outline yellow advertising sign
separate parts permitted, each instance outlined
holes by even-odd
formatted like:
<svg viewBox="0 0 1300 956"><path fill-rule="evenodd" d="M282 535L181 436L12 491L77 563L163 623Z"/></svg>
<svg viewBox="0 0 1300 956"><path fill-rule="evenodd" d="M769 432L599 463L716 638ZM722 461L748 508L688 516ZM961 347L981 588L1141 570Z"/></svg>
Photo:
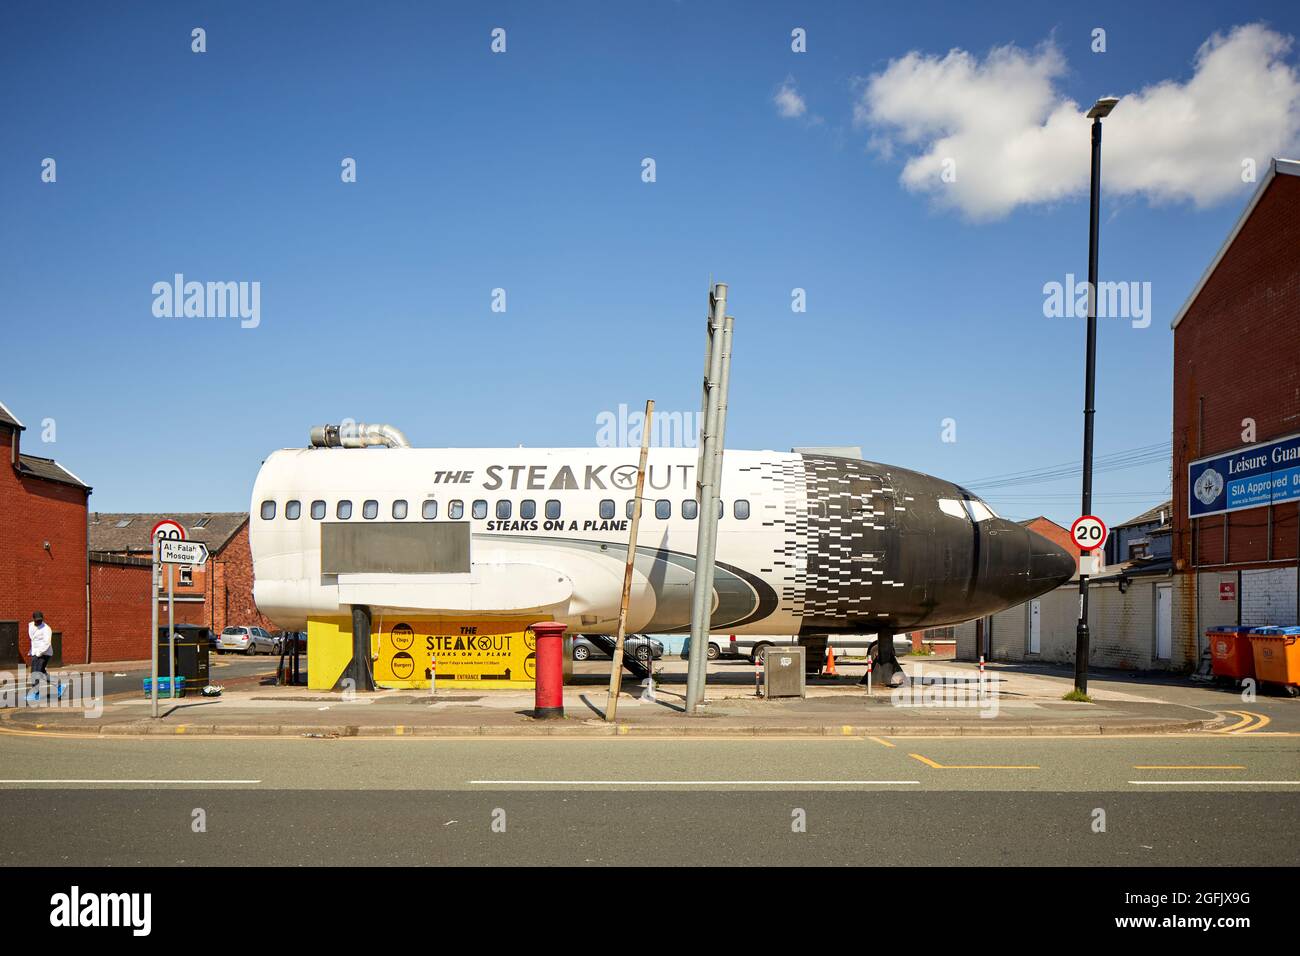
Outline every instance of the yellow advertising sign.
<svg viewBox="0 0 1300 956"><path fill-rule="evenodd" d="M407 618L383 621L378 636L371 639L376 655L374 678L379 686L394 688L429 687L432 664L436 659L437 681L490 687L513 688L534 686L536 672L535 637L527 628L532 621L475 621Z"/></svg>

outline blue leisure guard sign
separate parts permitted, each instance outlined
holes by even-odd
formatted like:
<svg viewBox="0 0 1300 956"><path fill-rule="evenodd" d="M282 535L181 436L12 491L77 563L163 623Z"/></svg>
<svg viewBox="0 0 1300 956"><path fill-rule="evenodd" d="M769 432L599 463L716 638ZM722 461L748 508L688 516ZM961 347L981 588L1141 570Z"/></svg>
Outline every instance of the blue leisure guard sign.
<svg viewBox="0 0 1300 956"><path fill-rule="evenodd" d="M1194 518L1291 501L1300 500L1300 434L1242 448L1227 454L1197 460L1188 465L1189 515Z"/></svg>

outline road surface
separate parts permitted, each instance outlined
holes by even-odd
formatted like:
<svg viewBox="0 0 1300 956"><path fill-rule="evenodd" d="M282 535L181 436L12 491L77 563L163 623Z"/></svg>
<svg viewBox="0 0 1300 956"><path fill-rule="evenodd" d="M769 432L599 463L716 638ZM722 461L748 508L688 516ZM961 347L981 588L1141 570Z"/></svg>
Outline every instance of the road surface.
<svg viewBox="0 0 1300 956"><path fill-rule="evenodd" d="M486 738L482 739L76 738L0 732L0 862L5 865L514 864L873 864L1294 865L1300 861L1300 735L1255 729L1255 720L1231 733L1143 737L907 738ZM32 807L38 805L55 827L28 827Z"/></svg>

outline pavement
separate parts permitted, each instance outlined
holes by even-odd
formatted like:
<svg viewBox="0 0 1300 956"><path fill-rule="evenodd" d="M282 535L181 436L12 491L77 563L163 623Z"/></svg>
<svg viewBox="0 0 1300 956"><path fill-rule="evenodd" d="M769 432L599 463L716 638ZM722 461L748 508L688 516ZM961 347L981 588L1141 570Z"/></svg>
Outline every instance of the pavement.
<svg viewBox="0 0 1300 956"><path fill-rule="evenodd" d="M1181 679L1093 678L1091 703L1066 702L1060 697L1072 687L1072 675L1047 668L990 665L982 685L976 664L910 657L903 662L911 681L908 695L875 686L870 694L857 681L865 669L861 664L841 663L838 676L811 679L805 699L763 699L754 694L754 668L742 662L712 662L706 702L698 715L684 713L684 662L666 658L653 689L631 678L624 682L615 722L606 722L608 662L590 661L577 666L574 685L565 688L565 718L557 720L533 719L533 692L440 686L435 696L424 690L349 695L272 684L273 658L243 658L216 661L212 679L226 688L220 698L190 697L160 701L160 717L151 718L151 704L137 689L106 693L101 707L86 710L68 699L62 707L12 707L0 711L0 732L32 732L114 736L129 735L368 737L435 736L865 736L916 735L949 736L1088 735L1174 733L1249 726L1253 711L1230 692L1192 686ZM1258 698L1278 713L1258 717L1270 725L1274 717L1300 725L1295 701ZM116 682L139 688L138 666L125 665L127 676Z"/></svg>

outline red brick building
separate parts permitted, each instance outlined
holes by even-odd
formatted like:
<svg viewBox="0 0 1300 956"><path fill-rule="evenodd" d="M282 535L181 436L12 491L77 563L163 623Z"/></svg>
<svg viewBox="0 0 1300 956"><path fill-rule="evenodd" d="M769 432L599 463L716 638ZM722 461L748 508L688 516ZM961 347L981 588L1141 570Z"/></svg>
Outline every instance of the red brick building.
<svg viewBox="0 0 1300 956"><path fill-rule="evenodd" d="M53 460L21 452L21 439L26 426L0 403L0 454L8 463L0 471L0 666L12 666L27 659L29 648L27 625L34 610L41 610L55 635L54 662L79 663L86 661L88 606L87 516L90 487Z"/></svg>
<svg viewBox="0 0 1300 956"><path fill-rule="evenodd" d="M1173 455L1173 509L1172 546L1176 588L1174 639L1190 657L1201 645L1206 627L1219 624L1298 624L1297 588L1300 518L1296 501L1276 503L1190 518L1189 464L1206 457L1224 454L1300 433L1300 162L1275 159L1230 234L1174 320Z"/></svg>
<svg viewBox="0 0 1300 956"><path fill-rule="evenodd" d="M92 577L92 646L95 660L139 660L149 656L151 530L160 519L173 518L186 527L188 539L205 543L211 555L205 567L172 567L175 622L204 625L218 632L228 625L258 625L273 631L273 625L258 612L252 598L252 564L248 536L247 512L169 514L93 513L89 524ZM167 573L160 582L160 624L166 624Z"/></svg>
<svg viewBox="0 0 1300 956"><path fill-rule="evenodd" d="M148 656L148 636L151 620L151 613L148 601L151 561L146 558L91 553L92 635L92 661L140 660Z"/></svg>

